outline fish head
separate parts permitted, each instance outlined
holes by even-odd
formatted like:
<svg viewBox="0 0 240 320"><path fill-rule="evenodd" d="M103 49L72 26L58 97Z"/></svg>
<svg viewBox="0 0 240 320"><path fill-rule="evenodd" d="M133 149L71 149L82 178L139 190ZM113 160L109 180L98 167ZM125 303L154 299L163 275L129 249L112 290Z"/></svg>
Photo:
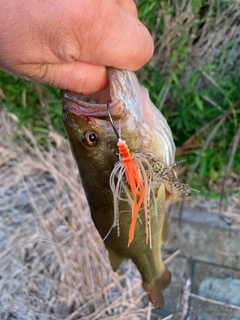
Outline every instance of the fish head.
<svg viewBox="0 0 240 320"><path fill-rule="evenodd" d="M99 118L82 114L75 102L68 101L64 104L63 113L63 119L66 131L68 135L73 155L77 164L84 184L91 184L90 188L95 188L94 180L99 187L109 187L109 176L118 158L116 144L117 139L112 129L109 125L108 121L103 118Z"/></svg>
<svg viewBox="0 0 240 320"><path fill-rule="evenodd" d="M78 132L84 133L84 129L86 133L91 127L98 135L97 139L98 143L92 148L83 144L83 152L89 155L99 158L99 151L104 152L105 155L110 155L112 148L116 151L116 146L117 140L108 116L107 109L107 104L110 100L110 112L117 130L122 139L126 141L129 148L133 151L151 152L160 157L166 164L170 165L174 163L175 149L171 130L168 125L166 120L158 109L154 106L149 98L148 91L139 84L135 73L125 70L121 70L113 68L108 68L109 88L87 96L63 90L62 94L64 105L63 121L71 143L72 145L72 136L76 136ZM107 161L112 162L106 159L98 163L99 170L102 170ZM84 143L83 139L78 134L78 140Z"/></svg>
<svg viewBox="0 0 240 320"><path fill-rule="evenodd" d="M150 152L163 160L166 164L170 165L174 163L175 149L171 130L168 125L166 120L158 109L154 106L149 98L148 91L140 85L134 72L112 68L108 68L108 74L109 86L104 90L85 96L77 93L66 91L62 91L63 104L63 120L66 131L68 135L72 151L79 169L85 191L91 208L102 202L102 197L107 197L107 191L111 192L109 185L109 178L114 166L119 159L117 144L118 140L110 121L107 108L108 101L110 101L109 110L115 127L121 138L126 141L128 147L131 152ZM91 192L95 190L94 196Z"/></svg>
<svg viewBox="0 0 240 320"><path fill-rule="evenodd" d="M118 140L110 122L107 112L107 104L110 98L109 89L107 89L86 97L72 92L62 92L64 102L63 107L63 120L66 132L69 138L71 149L79 170L84 189L92 212L102 206L112 205L112 194L109 185L109 178L114 166L119 159L117 144ZM142 133L136 129L135 122L125 107L124 103L118 99L114 99L110 104L110 110L112 118L117 129L123 138L128 140L132 148L134 146L140 149L142 144Z"/></svg>

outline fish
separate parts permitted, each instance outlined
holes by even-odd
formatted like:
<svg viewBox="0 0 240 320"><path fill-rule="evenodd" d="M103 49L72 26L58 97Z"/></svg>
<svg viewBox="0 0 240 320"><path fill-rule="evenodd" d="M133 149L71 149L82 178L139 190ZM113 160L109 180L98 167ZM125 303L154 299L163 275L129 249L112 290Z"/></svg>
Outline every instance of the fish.
<svg viewBox="0 0 240 320"><path fill-rule="evenodd" d="M147 89L140 85L135 73L124 69L108 68L108 87L101 91L85 96L75 92L62 91L61 95L63 100L63 121L69 140L72 152L78 167L83 186L89 205L92 219L105 244L113 270L116 271L124 259L131 259L138 269L142 277L142 284L154 306L159 309L164 308L164 299L162 291L171 283L171 273L163 262L161 254L161 245L167 241L168 235L168 221L165 212L165 198L176 198L179 190L186 188L178 182L174 169L175 146L171 130L166 120L160 111L151 102ZM126 175L120 175L118 168L122 160L118 148L118 138L125 142L133 160L138 162L144 172L139 174L148 178L144 185L148 189L138 209L131 235L129 240L129 230L133 221L132 211L133 199ZM137 195L137 202L141 196Z"/></svg>

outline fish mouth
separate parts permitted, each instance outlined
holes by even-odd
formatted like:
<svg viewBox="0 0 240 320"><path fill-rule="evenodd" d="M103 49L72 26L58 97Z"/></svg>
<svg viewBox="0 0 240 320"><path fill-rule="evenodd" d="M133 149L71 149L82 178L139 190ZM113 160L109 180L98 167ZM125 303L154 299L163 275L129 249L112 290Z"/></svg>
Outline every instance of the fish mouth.
<svg viewBox="0 0 240 320"><path fill-rule="evenodd" d="M83 95L78 93L64 90L61 91L61 96L64 102L64 108L72 112L77 115L84 115L82 116L101 118L101 119L108 118L107 107L108 101L110 108L111 116L116 119L121 117L125 114L126 110L125 100L119 98L120 94L119 89L124 90L124 89L120 82L119 77L117 79L116 74L121 73L121 70L116 70L115 72L113 68L108 68L108 82L109 84L107 88L92 94L87 95Z"/></svg>

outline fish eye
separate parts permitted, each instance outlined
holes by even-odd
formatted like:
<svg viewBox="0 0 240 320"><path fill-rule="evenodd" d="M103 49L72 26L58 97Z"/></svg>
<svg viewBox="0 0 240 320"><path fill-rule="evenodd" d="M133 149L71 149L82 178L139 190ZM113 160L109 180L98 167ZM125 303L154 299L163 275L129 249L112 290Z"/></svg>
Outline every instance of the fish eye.
<svg viewBox="0 0 240 320"><path fill-rule="evenodd" d="M84 133L83 134L83 140L86 145L91 147L95 147L97 145L98 141L97 135L93 132L92 131L88 131Z"/></svg>

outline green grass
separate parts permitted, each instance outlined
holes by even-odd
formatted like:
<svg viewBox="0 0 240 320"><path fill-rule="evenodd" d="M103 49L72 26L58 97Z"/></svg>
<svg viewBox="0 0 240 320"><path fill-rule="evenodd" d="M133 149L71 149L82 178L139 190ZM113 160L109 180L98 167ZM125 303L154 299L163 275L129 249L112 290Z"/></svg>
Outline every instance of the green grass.
<svg viewBox="0 0 240 320"><path fill-rule="evenodd" d="M233 1L211 1L195 0L191 2L192 10L194 18L185 24L184 19L179 26L180 33L173 39L167 40L163 35L165 28L166 17L178 18L179 11L184 12L185 8L178 9L182 1L172 1L140 0L137 3L139 10L139 16L153 34L156 45L156 53L154 59L139 72L140 79L149 90L152 101L163 113L171 127L178 150L177 160L186 159L186 164L188 171L186 179L194 188L201 189L203 193L209 193L208 188L211 183L219 183L220 191L220 183L230 165L230 172L240 173L240 155L239 140L237 135L240 125L240 63L233 58L239 47L240 37L236 37L218 50L213 59L204 64L197 64L193 48L199 39L203 26L207 22L214 26L216 17L224 16L225 12ZM43 141L47 138L49 125L53 127L64 134L63 124L61 119L62 103L59 97L59 91L50 87L37 85L0 72L0 103L19 117L20 121L19 125L24 124L37 134L38 140ZM163 60L160 49L161 42L165 41L165 47L170 50Z"/></svg>
<svg viewBox="0 0 240 320"><path fill-rule="evenodd" d="M234 138L240 125L240 84L240 77L230 76L228 80L219 82L215 85L215 80L210 75L207 69L213 66L205 66L194 71L185 84L181 81L181 77L169 70L169 74L163 77L159 71L154 68L148 66L149 78L145 84L149 89L151 98L155 105L160 106L163 113L172 129L175 141L182 158L184 157L188 160L187 163L193 166L200 152L202 153L197 169L196 179L206 184L209 179L215 181L223 176L230 154ZM240 148L238 148L232 165L234 171L240 172ZM198 88L197 81L204 76L206 83L206 87ZM161 105L162 99L162 91L165 95L166 85L169 94L166 98L164 105ZM230 109L229 114L223 115ZM192 138L188 145L186 142ZM205 130L201 130L205 125Z"/></svg>
<svg viewBox="0 0 240 320"><path fill-rule="evenodd" d="M220 184L230 165L232 172L240 173L240 152L238 135L240 126L240 62L234 57L239 48L240 37L237 35L227 43L217 48L214 57L204 64L199 63L195 48L201 36L202 31L207 23L210 32L220 19L225 19L223 26L233 23L229 10L233 1L204 1L200 0L190 1L161 1L153 0L149 1L139 0L138 3L140 19L146 24L154 36L156 51L152 64L151 61L140 74L149 90L152 101L163 113L172 129L175 141L178 148L178 160L185 158L189 171L185 181L191 182L191 186L204 192L209 192L208 187L214 183ZM170 37L175 27L178 32L174 39ZM221 34L223 42L226 38L224 26ZM172 21L172 26L166 27L164 21ZM185 14L188 9L188 15ZM176 28L174 24L178 24Z"/></svg>
<svg viewBox="0 0 240 320"><path fill-rule="evenodd" d="M36 134L35 135L39 141L44 143L48 136L49 127L53 126L56 130L65 134L61 116L62 114L62 103L59 96L59 90L48 86L39 85L13 76L0 71L0 103L2 106L6 106L7 110L15 114L19 119L19 126L25 125Z"/></svg>

